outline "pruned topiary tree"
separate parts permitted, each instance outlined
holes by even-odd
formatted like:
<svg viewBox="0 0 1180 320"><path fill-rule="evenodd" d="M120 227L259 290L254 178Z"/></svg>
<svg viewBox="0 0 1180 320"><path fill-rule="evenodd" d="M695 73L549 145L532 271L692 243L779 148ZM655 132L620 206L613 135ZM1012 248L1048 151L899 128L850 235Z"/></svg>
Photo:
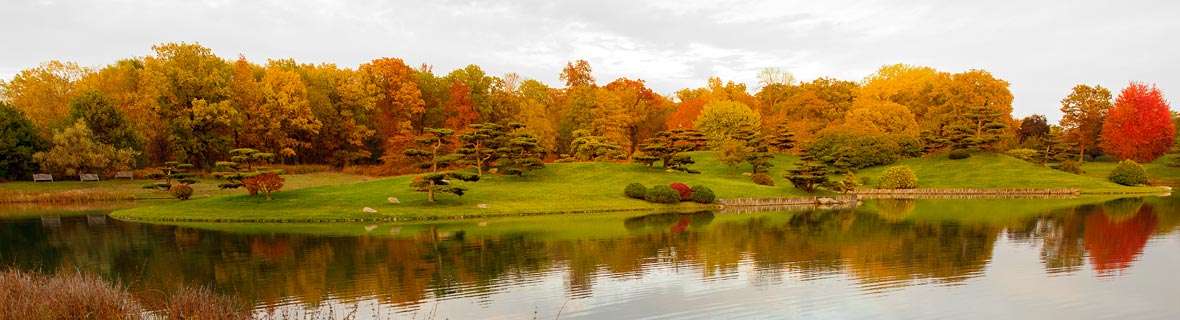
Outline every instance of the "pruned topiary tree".
<svg viewBox="0 0 1180 320"><path fill-rule="evenodd" d="M462 146L457 152L463 155L464 162L474 165L476 167L477 175L482 176L485 167L500 157L501 153L496 151L506 143L505 131L503 126L491 122L487 123L480 123L468 125L469 131L459 136Z"/></svg>
<svg viewBox="0 0 1180 320"><path fill-rule="evenodd" d="M468 190L462 186L454 185L450 179L475 182L479 180L479 175L454 171L444 170L455 164L462 158L461 154L453 153L451 149L453 130L448 129L430 128L425 130L426 135L415 140L415 142L421 149L411 148L404 151L405 156L418 160L417 167L428 172L417 177L410 183L415 191L427 193L428 202L435 202L435 193L449 193L461 196Z"/></svg>
<svg viewBox="0 0 1180 320"><path fill-rule="evenodd" d="M808 152L804 151L794 168L790 169L785 177L791 182L794 187L809 193L816 191L818 187L824 184L827 180L828 171L825 165L815 160Z"/></svg>
<svg viewBox="0 0 1180 320"><path fill-rule="evenodd" d="M506 140L497 151L499 160L496 166L505 174L522 176L527 172L545 167L541 159L543 151L536 136L524 130L525 125L518 123L512 123L507 126L511 130L506 136Z"/></svg>

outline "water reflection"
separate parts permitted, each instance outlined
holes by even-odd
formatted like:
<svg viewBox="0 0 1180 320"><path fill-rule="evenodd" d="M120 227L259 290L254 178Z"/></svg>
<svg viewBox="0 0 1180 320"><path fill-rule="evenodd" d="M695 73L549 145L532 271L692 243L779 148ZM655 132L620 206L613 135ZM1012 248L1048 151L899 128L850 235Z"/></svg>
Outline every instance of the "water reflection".
<svg viewBox="0 0 1180 320"><path fill-rule="evenodd" d="M573 316L640 316L636 309L621 313L610 305L667 296L648 283L665 280L719 294L729 290L778 290L810 283L847 288L857 297L828 297L870 303L874 295L900 294L901 289L928 286L968 286L995 274L1028 272L991 263L998 252L1017 253L1029 246L1039 249L1040 270L1050 275L1074 275L1091 269L1099 277L1120 276L1133 269L1154 236L1173 235L1180 220L1173 200L1125 199L1094 203L1058 200L875 200L855 209L733 214L712 212L539 217L423 224L351 225L195 225L183 227L126 223L94 215L0 221L0 264L39 270L86 269L126 283L150 304L154 294L184 285L208 285L267 309L292 305L311 309L342 302L372 301L391 311L410 314L436 308L439 301L471 300L479 311L505 304L516 305L517 316L552 316L549 309L574 301L596 301L597 308L583 306ZM748 297L720 298L709 308L749 304ZM665 303L688 303L670 297Z"/></svg>

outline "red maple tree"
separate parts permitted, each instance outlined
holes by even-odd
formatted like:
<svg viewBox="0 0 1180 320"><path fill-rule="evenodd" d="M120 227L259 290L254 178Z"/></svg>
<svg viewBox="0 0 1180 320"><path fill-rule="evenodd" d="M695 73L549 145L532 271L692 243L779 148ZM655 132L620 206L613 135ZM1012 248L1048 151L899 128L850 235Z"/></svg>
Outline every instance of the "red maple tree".
<svg viewBox="0 0 1180 320"><path fill-rule="evenodd" d="M1143 83L1133 82L1127 88L1123 89L1104 122L1101 135L1102 140L1101 145L1104 151L1122 159L1129 159L1142 163L1151 162L1164 154L1172 147L1174 140L1175 128L1171 118L1170 108L1161 91L1153 85L1149 86Z"/></svg>

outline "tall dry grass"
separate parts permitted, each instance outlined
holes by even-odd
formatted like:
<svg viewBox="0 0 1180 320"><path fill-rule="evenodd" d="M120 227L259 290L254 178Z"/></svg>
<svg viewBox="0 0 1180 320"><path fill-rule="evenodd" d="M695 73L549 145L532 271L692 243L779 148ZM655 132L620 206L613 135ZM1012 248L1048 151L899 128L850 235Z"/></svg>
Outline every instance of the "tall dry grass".
<svg viewBox="0 0 1180 320"><path fill-rule="evenodd" d="M0 273L0 320L102 319L139 319L143 314L143 310L126 289L106 282L96 276L77 273L65 273L52 276L10 270Z"/></svg>
<svg viewBox="0 0 1180 320"><path fill-rule="evenodd" d="M169 295L158 311L148 311L124 287L107 282L95 275L76 273L62 273L50 275L13 270L0 272L0 320L93 319L97 320L120 319L177 319L234 320L251 318L249 307L204 288L183 288Z"/></svg>
<svg viewBox="0 0 1180 320"><path fill-rule="evenodd" d="M70 203L87 202L110 201L137 200L134 194L123 192L115 192L99 190L69 190L67 191L42 192L6 191L0 191L0 203Z"/></svg>

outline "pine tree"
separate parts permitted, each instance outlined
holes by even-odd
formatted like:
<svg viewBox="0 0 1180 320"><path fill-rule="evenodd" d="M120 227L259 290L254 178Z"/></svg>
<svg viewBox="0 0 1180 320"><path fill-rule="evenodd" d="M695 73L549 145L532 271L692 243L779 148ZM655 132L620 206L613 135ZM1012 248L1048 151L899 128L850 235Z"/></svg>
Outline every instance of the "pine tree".
<svg viewBox="0 0 1180 320"><path fill-rule="evenodd" d="M771 162L774 156L770 152L770 147L766 142L762 134L752 129L746 129L738 130L734 138L744 143L745 151L744 160L751 165L753 174L764 173L774 166Z"/></svg>
<svg viewBox="0 0 1180 320"><path fill-rule="evenodd" d="M428 201L435 202L435 193L451 193L461 197L468 189L462 186L453 185L448 178L471 182L478 181L480 176L467 173L452 171L443 171L447 168L457 163L462 159L462 155L457 153L451 153L450 146L454 141L450 137L454 134L453 130L447 129L429 128L425 130L427 136L416 139L415 143L423 149L417 149L413 148L405 150L404 154L408 157L418 160L417 166L428 172L415 178L411 185L417 192L426 192Z"/></svg>
<svg viewBox="0 0 1180 320"><path fill-rule="evenodd" d="M967 146L972 149L980 149L993 150L996 143L1002 140L1004 129L1008 126L1000 120L1004 118L1003 114L985 106L978 106L971 109L965 116L967 123L969 138L966 139Z"/></svg>
<svg viewBox="0 0 1180 320"><path fill-rule="evenodd" d="M655 161L661 161L663 168L683 171L693 173L686 166L696 162L690 157L681 153L697 150L703 147L707 140L702 134L694 130L679 129L657 132L654 137L648 139L639 147L644 153L633 157L634 160L649 166L653 165Z"/></svg>
<svg viewBox="0 0 1180 320"><path fill-rule="evenodd" d="M827 182L827 178L828 170L823 164L815 160L808 152L804 151L800 157L800 161L796 163L795 167L789 170L785 178L789 180L795 188L802 190L809 193L816 191L817 188Z"/></svg>
<svg viewBox="0 0 1180 320"><path fill-rule="evenodd" d="M458 153L463 155L464 163L470 164L475 166L477 170L477 175L482 176L485 167L497 159L499 154L496 150L503 146L506 141L504 127L494 123L469 124L469 132L460 135L459 139L462 143L462 148L458 149Z"/></svg>
<svg viewBox="0 0 1180 320"><path fill-rule="evenodd" d="M526 172L545 167L541 159L542 149L539 144L537 137L523 130L525 126L519 123L512 123L507 126L512 131L507 136L507 142L497 151L500 159L497 164L504 174L523 176Z"/></svg>
<svg viewBox="0 0 1180 320"><path fill-rule="evenodd" d="M1050 162L1058 162L1068 160L1071 156L1074 145L1066 140L1060 130L1052 130L1044 139L1043 144L1038 151L1041 162L1043 164Z"/></svg>
<svg viewBox="0 0 1180 320"><path fill-rule="evenodd" d="M794 134L787 125L784 123L777 126L775 135L771 138L769 143L780 152L785 152L794 148L796 142Z"/></svg>

